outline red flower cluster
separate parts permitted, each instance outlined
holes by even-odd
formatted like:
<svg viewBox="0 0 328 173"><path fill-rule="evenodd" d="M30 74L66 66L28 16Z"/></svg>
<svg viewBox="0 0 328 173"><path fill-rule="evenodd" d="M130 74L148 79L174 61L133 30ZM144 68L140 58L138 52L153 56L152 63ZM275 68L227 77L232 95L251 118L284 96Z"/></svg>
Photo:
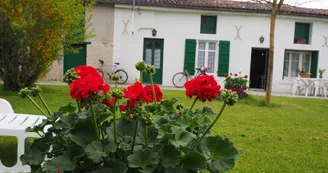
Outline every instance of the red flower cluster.
<svg viewBox="0 0 328 173"><path fill-rule="evenodd" d="M233 75L236 77L239 75L236 73Z"/></svg>
<svg viewBox="0 0 328 173"><path fill-rule="evenodd" d="M245 77L246 80L248 77L248 75L243 76Z"/></svg>
<svg viewBox="0 0 328 173"><path fill-rule="evenodd" d="M102 102L104 104L108 106L109 107L113 107L115 102L115 97L111 97L113 98L109 100L104 99Z"/></svg>
<svg viewBox="0 0 328 173"><path fill-rule="evenodd" d="M190 98L194 97L192 96L195 95L196 95L197 98L204 101L207 100L211 101L212 99L216 98L219 92L221 87L214 78L213 76L210 76L206 74L199 76L191 80L186 82L184 86L185 86L186 90L186 96Z"/></svg>
<svg viewBox="0 0 328 173"><path fill-rule="evenodd" d="M226 89L233 91L234 92L236 92L239 93L237 92L244 93L246 88L244 87L241 88L236 86L230 86Z"/></svg>
<svg viewBox="0 0 328 173"><path fill-rule="evenodd" d="M96 93L102 90L105 95L109 91L110 87L108 84L104 84L104 80L102 78L93 67L87 66L80 66L75 69L75 71L80 78L76 80L70 84L70 94L73 99L79 100L84 99L88 99L92 93Z"/></svg>
<svg viewBox="0 0 328 173"><path fill-rule="evenodd" d="M153 97L151 84L145 87L144 88L140 82L136 82L136 83L122 90L124 94L123 97L129 99L126 104L121 105L120 108L121 111L125 111L128 109L126 108L135 107L138 103L139 101L143 101L147 103L150 103L154 101ZM162 92L159 86L155 84L154 86L156 98L156 101L159 102L162 100L163 96Z"/></svg>

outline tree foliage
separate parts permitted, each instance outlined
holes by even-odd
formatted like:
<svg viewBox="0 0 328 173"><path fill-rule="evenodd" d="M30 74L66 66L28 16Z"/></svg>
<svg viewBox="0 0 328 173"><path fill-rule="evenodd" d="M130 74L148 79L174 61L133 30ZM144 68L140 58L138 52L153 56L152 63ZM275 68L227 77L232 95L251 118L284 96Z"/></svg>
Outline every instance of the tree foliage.
<svg viewBox="0 0 328 173"><path fill-rule="evenodd" d="M0 29L0 78L3 80L5 89L16 90L23 87L33 85L37 80L48 72L53 62L59 58L65 52L77 52L77 48L72 48L71 45L84 42L92 34L86 32L89 20L85 15L85 11L93 4L93 1L85 0L78 0L76 1L68 0L4 0L0 2L0 21L2 26Z"/></svg>

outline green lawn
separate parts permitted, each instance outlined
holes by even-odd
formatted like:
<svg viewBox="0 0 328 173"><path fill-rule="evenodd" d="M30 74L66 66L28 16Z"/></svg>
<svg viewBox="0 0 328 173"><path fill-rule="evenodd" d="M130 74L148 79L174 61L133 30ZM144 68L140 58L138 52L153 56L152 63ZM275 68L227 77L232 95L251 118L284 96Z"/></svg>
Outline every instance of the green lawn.
<svg viewBox="0 0 328 173"><path fill-rule="evenodd" d="M221 118L214 128L214 133L222 135L226 135L234 142L240 153L240 159L231 173L328 173L328 100L323 100L277 97L272 98L273 105L266 106L262 101L262 97L253 96L248 99L242 100L235 106L226 108ZM61 105L70 102L69 89L67 86L43 86L44 96L52 110L56 110ZM8 100L13 106L16 113L24 113L39 114L38 110L27 100L22 100L13 92L6 92L0 91L0 97ZM12 165L15 159L15 154L13 151L16 144L12 138L2 137L0 140L0 157L2 162L8 165ZM183 91L164 91L165 98L177 97L187 107L191 104L192 100L186 98ZM222 103L218 101L214 101L205 104L198 102L197 107L207 105L218 111Z"/></svg>

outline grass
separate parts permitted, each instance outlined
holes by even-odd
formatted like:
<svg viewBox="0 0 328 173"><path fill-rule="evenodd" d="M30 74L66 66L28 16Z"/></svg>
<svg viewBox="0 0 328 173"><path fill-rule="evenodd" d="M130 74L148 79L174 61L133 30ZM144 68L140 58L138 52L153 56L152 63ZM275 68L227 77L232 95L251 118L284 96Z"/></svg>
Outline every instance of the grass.
<svg viewBox="0 0 328 173"><path fill-rule="evenodd" d="M264 97L254 96L250 96L249 98L242 100L233 107L227 107L218 123L213 128L214 133L228 136L235 144L240 153L240 159L237 163L235 168L228 173L328 173L328 167L328 101L322 99L318 100L314 99L277 97L272 97L272 104L269 105L262 101ZM67 86L41 86L44 92L43 96L48 103L50 108L54 111L61 105L72 101L69 96L69 90ZM16 93L0 91L0 97L6 99L10 102L17 113L23 113L40 114L36 108L27 100L23 100L18 97ZM0 157L2 162L7 165L12 165L15 161L15 150L16 144L13 138L0 137ZM164 91L165 98L177 97L186 107L190 106L193 100L186 98L183 91ZM201 107L205 105L212 107L217 113L223 103L218 101L204 103L198 102L195 107Z"/></svg>

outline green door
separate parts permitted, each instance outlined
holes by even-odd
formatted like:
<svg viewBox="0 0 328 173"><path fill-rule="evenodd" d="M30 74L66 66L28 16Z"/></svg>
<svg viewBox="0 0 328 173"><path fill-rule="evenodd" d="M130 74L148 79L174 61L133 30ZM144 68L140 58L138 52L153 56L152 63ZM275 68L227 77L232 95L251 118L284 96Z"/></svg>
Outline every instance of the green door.
<svg viewBox="0 0 328 173"><path fill-rule="evenodd" d="M79 45L74 45L74 47L80 48L79 52L75 54L65 54L64 57L64 66L63 71L64 69L64 75L66 71L72 68L74 68L81 65L86 65L86 44L77 44Z"/></svg>
<svg viewBox="0 0 328 173"><path fill-rule="evenodd" d="M163 68L163 52L164 40L162 39L151 39L145 38L144 41L144 47L143 60L144 60L146 64L152 65L155 67L156 71L156 72L153 77L154 81L154 83L158 84L162 84ZM143 82L146 83L150 83L150 79L148 75L146 74L144 74L143 78Z"/></svg>

